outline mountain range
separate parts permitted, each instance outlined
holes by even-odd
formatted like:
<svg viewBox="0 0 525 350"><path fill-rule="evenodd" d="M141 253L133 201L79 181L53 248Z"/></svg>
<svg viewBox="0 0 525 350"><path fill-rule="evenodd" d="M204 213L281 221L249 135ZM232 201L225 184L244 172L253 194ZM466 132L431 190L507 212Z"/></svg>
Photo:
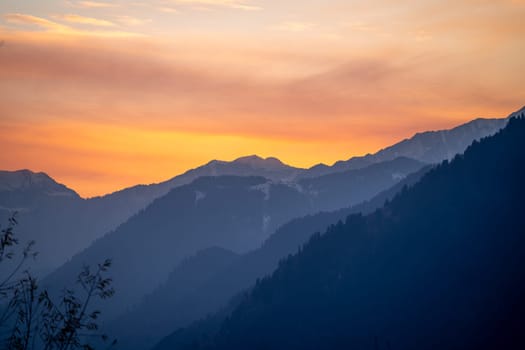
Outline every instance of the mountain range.
<svg viewBox="0 0 525 350"><path fill-rule="evenodd" d="M391 199L406 186L410 186L417 182L432 166L427 166L410 175L392 187L378 194L370 200L354 206L330 212L323 212L294 219L281 226L258 248L244 254L238 255L230 251L226 254L209 254L221 249L216 247L205 249L179 265L169 276L166 282L144 297L136 306L113 321L108 326L107 332L120 339L119 347L127 350L148 348L174 328L185 326L201 317L218 310L237 294L248 288L259 279L272 272L278 265L280 259L296 252L299 247L306 242L311 235L324 230L332 223L343 219L351 213L368 213L382 206L387 200Z"/></svg>
<svg viewBox="0 0 525 350"><path fill-rule="evenodd" d="M189 184L200 177L228 175L243 176L261 176L275 182L295 183L319 176L363 168L373 164L389 161L402 157L413 159L425 163L436 163L461 152L473 141L492 134L505 125L507 119L478 119L449 130L420 133L372 155L357 157L328 166L321 164L308 169L295 168L284 164L276 158L262 158L255 156L243 157L230 162L214 160L200 167L188 171L169 180L156 184L135 186L103 196L84 199L72 190L56 182L45 173L34 173L28 170L0 172L0 217L3 221L14 211L18 212L20 224L19 233L24 241L35 240L40 254L39 263L34 272L42 276L52 271L100 237L115 229L141 210L176 187ZM68 248L58 251L54 249L56 242ZM325 209L331 210L336 208L332 206ZM340 207L346 206L350 203L343 203Z"/></svg>
<svg viewBox="0 0 525 350"><path fill-rule="evenodd" d="M423 167L422 163L404 158L400 158L380 165L373 165L366 168L330 175L335 178L328 180L324 177L309 179L307 183L286 183L276 182L260 177L219 176L213 177L202 177L189 184L175 188L121 225L98 240L47 277L44 281L47 285L61 288L74 278L83 265L92 265L110 256L113 261L114 284L116 289L126 291L120 297L104 308L106 317L116 316L139 301L143 295L150 292L168 278L170 272L184 259L203 249L216 246L242 254L256 248L278 228L291 219L329 209L337 209L357 204L393 186L401 179Z"/></svg>
<svg viewBox="0 0 525 350"><path fill-rule="evenodd" d="M299 173L301 169L290 167L273 158L264 159L254 156L238 158L232 162L212 161L201 167L193 169L162 183L147 185L139 185L99 197L83 199L77 193L63 185L56 182L45 173L34 173L28 170L0 171L0 218L4 222L13 212L17 212L20 224L18 228L20 237L25 241L35 240L40 254L38 266L34 272L40 275L45 275L62 264L102 235L116 228L132 216L149 205L152 201L165 195L173 188L190 183L199 177L227 175L248 176L260 176L277 181L289 179ZM54 248L57 242L69 248L58 251Z"/></svg>
<svg viewBox="0 0 525 350"><path fill-rule="evenodd" d="M525 288L525 223L521 214L522 202L525 195L525 115L510 120L506 127L495 135L473 143L465 153L441 164L424 174L419 182L403 190L381 208L367 214L353 214L330 226L325 232L314 234L298 252L283 259L273 273L259 280L245 293L235 297L223 311L174 332L159 343L154 349L347 349L351 348L404 349L520 349L525 347L525 339L522 332Z"/></svg>
<svg viewBox="0 0 525 350"><path fill-rule="evenodd" d="M300 176L306 177L314 177L326 174L359 168L373 164L390 160L400 157L405 157L417 160L429 164L435 164L445 160L450 160L457 154L462 154L472 142L491 135L505 126L509 118L521 113L523 109L511 114L506 119L497 119L479 118L448 130L430 131L418 133L410 138L383 149L373 154L351 158L345 161L339 161L330 166L319 164L309 169Z"/></svg>
<svg viewBox="0 0 525 350"><path fill-rule="evenodd" d="M119 295L109 303L96 304L102 309L107 330L123 339L119 348L133 350L149 348L176 328L187 327L166 338L159 346L187 348L188 340L202 348L254 347L253 343L241 343L258 338L250 329L238 330L234 315L246 305L256 305L250 299L260 285L273 279L265 276L284 268L283 258L291 262L312 244L308 237L321 238L329 225L359 213L367 218L385 211L407 193L408 188L436 173L431 167L445 160L438 170L461 162L461 153L474 142L467 152L472 157L472 149L488 142L485 138L504 130L519 128L516 119L512 119L513 127L507 126L510 117L523 114L525 108L504 119L477 119L453 129L420 133L376 153L337 162L331 166L319 165L306 169L291 167L272 157L264 159L254 155L228 162L215 160L162 183L136 186L104 196L85 199L72 190L43 173L34 173L28 170L0 172L0 216L4 219L14 211L18 212L20 236L26 241L35 240L40 256L34 272L45 277L42 283L55 296L73 281L84 265L93 265L110 257L113 261L113 283ZM246 331L252 338L240 336L238 343L223 335ZM273 343L274 332L263 342L273 349L279 342ZM190 324L211 313L209 318ZM422 218L425 214L414 207ZM273 322L267 315L261 318ZM64 249L56 250L58 243Z"/></svg>

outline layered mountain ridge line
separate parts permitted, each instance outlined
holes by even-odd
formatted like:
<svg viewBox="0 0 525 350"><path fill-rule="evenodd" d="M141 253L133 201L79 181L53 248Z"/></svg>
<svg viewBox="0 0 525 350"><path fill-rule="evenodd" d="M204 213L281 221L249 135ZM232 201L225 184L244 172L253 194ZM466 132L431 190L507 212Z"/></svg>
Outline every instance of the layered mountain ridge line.
<svg viewBox="0 0 525 350"><path fill-rule="evenodd" d="M6 180L0 192L0 215L8 215L13 208L21 208L19 232L24 240L36 240L41 257L36 267L42 269L42 285L48 287L51 293L59 293L84 265L93 265L108 257L112 257L115 288L124 292L109 305L96 304L104 309L103 321L118 320L109 327L119 323L141 327L146 335L146 326L132 322L133 310L147 309L149 302L172 296L174 300L165 300L165 306L170 305L177 318L172 318L160 312L155 317L164 318L174 327L184 326L210 312L214 312L235 294L252 285L255 278L263 277L275 269L279 260L296 251L315 231L322 232L328 225L350 213L366 213L379 207L401 190L401 186L413 184L436 163L453 158L474 142L496 133L507 125L507 119L478 119L450 130L420 133L374 154L337 162L332 167L304 169L290 167L274 157L262 158L256 155L242 157L230 162L215 160L161 184L141 185L102 197L83 199L45 174L24 171L0 173ZM167 288L179 279L188 280L188 291L172 295ZM158 339L172 330L159 323L150 332L151 337ZM138 344L155 343L146 339L134 339L127 349L140 349ZM208 274L200 279L190 278L191 272L204 268ZM56 252L56 242L67 248ZM233 288L220 288L226 280ZM116 326L116 334L123 330Z"/></svg>
<svg viewBox="0 0 525 350"><path fill-rule="evenodd" d="M522 331L525 287L523 276L525 271L523 223L520 204L525 194L524 178L525 174L525 114L521 114L494 136L473 142L465 153L434 167L412 186L406 188L374 212L348 215L344 220L336 221L321 233L314 234L296 253L284 258L274 272L259 280L244 293L235 298L220 311L186 327L178 328L156 346L154 350L213 349L364 349L368 348L385 349L523 349L525 344Z"/></svg>
<svg viewBox="0 0 525 350"><path fill-rule="evenodd" d="M238 255L234 259L210 260L201 251L177 266L170 274L167 280L152 292L146 295L132 308L108 324L108 332L122 339L121 346L128 350L146 349L153 344L152 340L166 334L171 330L185 325L219 309L227 303L229 299L254 284L257 280L272 272L278 265L279 260L290 254L295 253L300 246L305 243L313 233L323 231L332 223L343 219L351 213L368 213L382 206L386 201L391 199L405 187L415 184L433 166L426 166L420 170L409 175L391 188L378 194L368 201L354 206L333 211L326 211L293 219L280 227L259 247L244 254ZM206 278L195 276L197 271L204 270L208 271Z"/></svg>
<svg viewBox="0 0 525 350"><path fill-rule="evenodd" d="M167 181L155 184L134 186L104 196L82 199L72 190L52 180L42 182L44 187L31 185L31 181L23 180L30 176L28 171L2 173L9 176L21 177L13 182L27 184L21 187L12 185L13 180L6 181L7 185L2 185L0 175L0 215L7 216L13 211L19 211L21 216L20 234L25 239L38 241L42 250L40 267L44 275L101 236L113 230L158 198L162 197L175 188L189 184L200 177L228 175L245 176L261 176L268 179L273 183L282 183L292 187L311 178L365 168L373 164L404 157L412 158L427 163L423 145L433 151L433 159L445 160L453 154L462 152L471 141L481 138L497 131L506 123L506 119L480 119L452 129L435 132L418 134L411 139L405 140L375 154L354 158L336 163L332 166L315 166L309 169L294 168L273 157L264 158L254 155L238 158L232 162L213 160L200 167L188 171ZM70 253L56 254L48 254L52 249L53 236L72 248ZM53 235L44 239L35 234L43 227L53 228ZM442 139L459 140L443 146ZM433 136L436 132L444 134L437 142ZM326 210L332 210L337 208L332 206Z"/></svg>
<svg viewBox="0 0 525 350"><path fill-rule="evenodd" d="M86 264L94 264L104 256L111 256L113 260L114 283L115 288L128 291L105 308L105 315L111 318L119 315L168 278L169 273L186 258L205 248L216 246L242 254L258 247L282 225L295 218L314 213L348 207L369 199L399 182L398 173L404 177L424 167L423 163L414 160L400 158L365 168L300 181L299 186L273 182L263 177L242 177L229 175L210 177L201 177L189 184L177 187L158 199L114 230L107 233L48 276L43 282L50 286L63 286L66 281L71 279L79 268ZM137 259L138 256L150 256L147 260Z"/></svg>
<svg viewBox="0 0 525 350"><path fill-rule="evenodd" d="M464 149L453 151L449 150L446 158L438 157L433 161L426 156L417 153L409 154L398 149L402 146L405 150L407 145L420 143L423 138L431 135L436 136L445 144L449 136L453 138L460 132L478 132L474 139L489 136L501 128L507 123L508 119L525 111L525 106L504 118L477 118L449 129L418 132L411 137L402 140L375 153L352 157L347 160L338 161L330 165L320 163L308 168L301 168L288 165L284 163L276 157L261 157L255 154L246 156L242 156L231 161L220 160L214 159L199 167L187 171L168 180L149 184L140 184L100 196L92 197L88 199L102 198L124 192L159 186L169 186L170 182L174 187L182 182L176 180L181 177L185 178L184 183L188 183L197 176L207 176L194 173L200 170L206 173L204 169L208 168L209 176L217 176L213 173L220 173L212 166L234 164L242 164L251 166L257 169L269 169L273 168L293 170L300 172L295 176L306 176L310 177L317 176L320 168L324 173L328 167L330 172L337 172L361 167L372 163L394 158L400 156L404 156L422 161L426 163L437 163L443 160L452 158L455 154L462 153L468 145ZM25 169L16 171L5 171L8 172L29 171L35 174L43 173ZM222 175L229 175L229 173L222 173Z"/></svg>

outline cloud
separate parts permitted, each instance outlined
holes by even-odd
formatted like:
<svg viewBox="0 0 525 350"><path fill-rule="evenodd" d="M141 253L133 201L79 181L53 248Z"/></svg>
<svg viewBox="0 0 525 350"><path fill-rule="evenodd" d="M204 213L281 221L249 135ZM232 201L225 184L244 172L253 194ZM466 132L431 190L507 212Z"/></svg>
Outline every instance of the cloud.
<svg viewBox="0 0 525 350"><path fill-rule="evenodd" d="M71 23L82 24L105 27L112 27L116 24L109 21L88 17L86 17L74 14L66 14L62 15L56 15L52 17L63 20Z"/></svg>
<svg viewBox="0 0 525 350"><path fill-rule="evenodd" d="M36 26L50 30L61 31L68 29L68 27L64 25L48 20L43 18L25 14L14 13L4 15L5 20L9 23L15 24L32 25L36 25Z"/></svg>
<svg viewBox="0 0 525 350"><path fill-rule="evenodd" d="M151 22L151 19L143 19L130 16L122 15L124 16L118 16L116 17L116 21L127 26L136 26L143 25L147 23Z"/></svg>
<svg viewBox="0 0 525 350"><path fill-rule="evenodd" d="M101 9L108 8L112 8L119 7L119 5L114 3L105 2L93 1L79 1L74 3L70 2L72 6L84 8L92 8L97 9L97 8Z"/></svg>
<svg viewBox="0 0 525 350"><path fill-rule="evenodd" d="M338 6L322 1L228 1L154 0L141 5L133 3L127 13L103 9L105 19L122 26L140 25L144 20L118 15L143 16L151 10L151 18L160 14L156 8L163 7L183 13L178 21L156 21L141 29L156 34L162 30L170 36L138 37L103 26L79 30L75 23L20 14L6 15L6 28L0 28L5 45L0 49L0 130L17 139L5 146L12 155L0 153L0 164L7 164L12 159L40 162L38 167L75 162L70 169L114 169L114 186L129 169L151 169L151 182L173 175L176 169L161 169L154 166L180 164L180 171L212 158L227 158L244 149L294 160L303 157L302 163L334 160L372 151L419 131L449 127L478 116L497 117L522 105L525 92L521 75L525 51L523 10L512 1L433 1L414 6L413 2L401 1L394 10L383 0L359 3L337 0ZM265 11L248 23L242 11L228 11L227 16L214 16L217 22L203 23L210 18L189 12L198 7L227 10L238 8L264 4ZM8 122L25 125L16 130L5 129ZM145 152L139 161L127 152ZM42 156L54 146L52 158ZM327 37L326 32L336 31L338 37ZM28 25L44 30L26 31ZM50 130L33 129L40 124ZM121 134L127 127L134 131ZM119 163L126 156L130 162Z"/></svg>
<svg viewBox="0 0 525 350"><path fill-rule="evenodd" d="M216 48L210 46L207 51L187 45L172 48L176 56L144 38L122 41L111 38L62 43L58 40L35 39L27 40L6 39L9 43L0 57L0 74L5 88L0 94L9 104L3 104L4 117L20 118L25 116L56 117L102 120L106 118L133 123L147 115L153 125L165 125L188 131L238 133L315 140L330 134L334 140L345 140L357 130L373 127L376 133L385 133L434 121L445 115L476 115L472 109L494 111L507 109L521 98L517 83L479 85L479 65L467 60L461 72L434 56L399 59L400 53L377 53L368 57L347 57L344 62L301 77L288 76L272 78L262 75L267 66L266 61L252 62L251 72L235 65L228 66L214 63ZM180 56L192 50L209 59L201 65L190 59L185 60ZM486 69L482 77L484 82L499 78L500 71ZM240 49L238 61L259 56ZM292 68L305 57L297 57L287 63ZM37 98L27 93L35 89L40 91ZM504 99L498 91L501 87L505 89Z"/></svg>
<svg viewBox="0 0 525 350"><path fill-rule="evenodd" d="M82 30L66 25L55 22L47 19L26 14L14 13L4 15L6 22L12 24L18 24L35 26L45 30L45 32L57 34L61 35L78 36L107 37L139 37L144 35L138 33L114 30ZM90 24L96 26L109 27L116 26L113 23L106 21L74 15L65 15L61 16L55 16L55 18L59 18L76 24ZM17 32L7 28L6 32L16 33Z"/></svg>
<svg viewBox="0 0 525 350"><path fill-rule="evenodd" d="M255 11L262 10L262 7L250 4L248 1L242 0L171 0L170 2L174 4L195 6L199 8L216 7L220 7L240 10L251 11Z"/></svg>
<svg viewBox="0 0 525 350"><path fill-rule="evenodd" d="M176 13L180 12L176 9L171 7L163 6L158 6L160 7L156 7L156 9L162 12L169 13Z"/></svg>
<svg viewBox="0 0 525 350"><path fill-rule="evenodd" d="M303 32L308 31L316 27L316 24L308 22L290 21L286 21L272 27L274 29L283 31L294 32Z"/></svg>

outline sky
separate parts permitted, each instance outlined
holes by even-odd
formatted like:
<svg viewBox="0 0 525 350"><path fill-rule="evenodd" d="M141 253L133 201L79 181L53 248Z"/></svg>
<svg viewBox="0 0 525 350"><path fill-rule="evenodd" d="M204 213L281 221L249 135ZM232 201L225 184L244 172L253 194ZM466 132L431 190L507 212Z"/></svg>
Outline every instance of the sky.
<svg viewBox="0 0 525 350"><path fill-rule="evenodd" d="M0 169L43 171L87 197L105 194L134 184L160 182L213 159L230 160L246 155L274 156L286 163L303 168L376 151L421 131L449 128L477 117L504 117L525 105L525 0L395 0L154 0L150 1L6 0L0 2L0 129L2 133Z"/></svg>

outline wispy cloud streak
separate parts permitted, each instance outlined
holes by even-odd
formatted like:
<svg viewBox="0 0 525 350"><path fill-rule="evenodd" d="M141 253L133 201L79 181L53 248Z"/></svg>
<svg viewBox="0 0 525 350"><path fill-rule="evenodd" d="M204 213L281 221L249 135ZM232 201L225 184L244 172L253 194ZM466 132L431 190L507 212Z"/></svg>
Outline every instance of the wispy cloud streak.
<svg viewBox="0 0 525 350"><path fill-rule="evenodd" d="M107 2L93 1L78 1L74 2L70 1L69 3L73 6L82 8L101 9L114 8L119 7L119 5L114 3Z"/></svg>
<svg viewBox="0 0 525 350"><path fill-rule="evenodd" d="M55 15L54 18L55 18L72 23L77 24L84 24L103 27L112 27L116 25L115 23L105 20L89 17L82 16L75 14L65 14L63 15Z"/></svg>
<svg viewBox="0 0 525 350"><path fill-rule="evenodd" d="M39 27L51 30L57 30L62 31L68 29L68 27L64 25L42 18L26 14L16 13L4 14L5 20L9 23L15 24L30 25L35 25Z"/></svg>
<svg viewBox="0 0 525 350"><path fill-rule="evenodd" d="M170 0L169 2L176 5L187 5L196 6L203 7L201 6L210 7L220 7L240 10L251 11L255 11L262 10L262 7L253 4L248 1L242 0Z"/></svg>

